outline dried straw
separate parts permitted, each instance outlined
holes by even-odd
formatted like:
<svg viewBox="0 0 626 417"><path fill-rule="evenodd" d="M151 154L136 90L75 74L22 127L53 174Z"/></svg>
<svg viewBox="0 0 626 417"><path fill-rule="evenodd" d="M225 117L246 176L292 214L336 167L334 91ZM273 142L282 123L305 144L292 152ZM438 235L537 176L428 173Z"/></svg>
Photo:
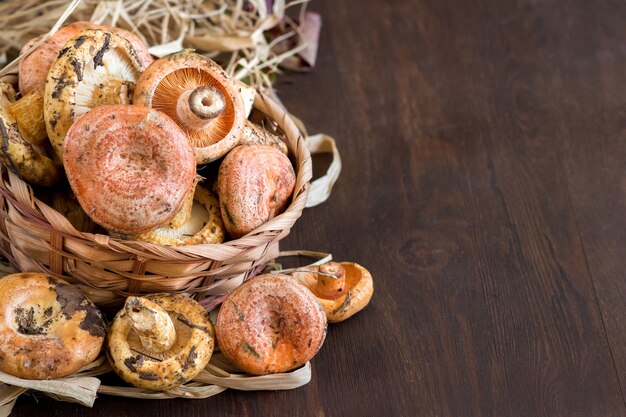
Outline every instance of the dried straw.
<svg viewBox="0 0 626 417"><path fill-rule="evenodd" d="M212 356L210 362L204 370L191 381L181 386L165 391L155 391L125 386L115 386L101 385L100 380L95 377L113 371L102 355L96 361L69 377L50 380L30 380L18 378L0 371L0 411L0 416L8 416L15 401L20 395L30 389L41 392L58 400L78 403L89 407L93 406L97 394L102 394L132 398L147 399L167 399L174 398L201 399L216 395L227 389L244 390L287 390L297 388L306 384L311 380L311 366L309 362L300 368L290 372L259 376L252 376L234 372L231 364L227 362L219 352Z"/></svg>
<svg viewBox="0 0 626 417"><path fill-rule="evenodd" d="M133 0L104 1L90 0L51 0L43 2L39 0L8 0L0 3L0 65L7 63L9 55L16 53L31 39L51 28L53 33L64 23L82 20L117 26L133 31L144 39L153 55L161 56L186 48L194 48L207 54L224 66L228 74L263 91L270 91L272 75L277 72L280 63L307 49L301 25L287 16L286 11L292 7L299 7L300 22L305 22L304 16L307 0ZM275 27L279 23L286 29L283 34L273 39L264 35L267 30ZM13 61L0 72L0 76L15 72L17 62ZM287 44L296 46L284 48Z"/></svg>

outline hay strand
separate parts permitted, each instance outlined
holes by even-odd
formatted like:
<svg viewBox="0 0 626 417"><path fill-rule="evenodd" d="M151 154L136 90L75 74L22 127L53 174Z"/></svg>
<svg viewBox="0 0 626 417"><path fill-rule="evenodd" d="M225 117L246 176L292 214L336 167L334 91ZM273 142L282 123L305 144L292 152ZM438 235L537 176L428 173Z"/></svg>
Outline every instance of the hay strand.
<svg viewBox="0 0 626 417"><path fill-rule="evenodd" d="M37 44L0 71L0 76L16 72L19 60L26 56L63 24L81 20L121 27L137 34L146 42L152 55L161 56L187 48L193 48L211 57L223 66L228 74L263 91L271 91L272 76L279 71L279 65L287 60L303 54L301 59L308 64L314 63L317 49L317 36L308 34L319 30L319 24L312 32L309 28L316 17L305 16L305 5L309 0L284 1L249 0L245 2L220 0L126 0L114 1L74 0L70 2L58 0L43 2L36 0L9 0L0 3L0 27L4 28L0 33L0 65L7 63L9 55L18 53L29 40L50 30ZM295 20L289 19L285 12L292 7L300 7L300 18ZM271 29L280 33L279 37L265 35Z"/></svg>

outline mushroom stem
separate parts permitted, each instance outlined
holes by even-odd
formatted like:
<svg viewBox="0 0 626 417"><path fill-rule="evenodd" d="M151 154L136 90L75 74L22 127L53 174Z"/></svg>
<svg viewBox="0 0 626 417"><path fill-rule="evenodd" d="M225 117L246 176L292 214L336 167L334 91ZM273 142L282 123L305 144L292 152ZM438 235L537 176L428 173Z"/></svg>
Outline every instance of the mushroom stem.
<svg viewBox="0 0 626 417"><path fill-rule="evenodd" d="M324 264L319 267L319 271L317 274L317 279L316 292L319 297L331 300L336 299L343 295L345 291L345 270L341 264L336 262L331 261Z"/></svg>
<svg viewBox="0 0 626 417"><path fill-rule="evenodd" d="M208 86L204 86L184 91L178 98L176 110L178 116L185 126L194 129L204 129L208 127L213 119L217 118L224 110L226 106L226 101L223 93L216 88Z"/></svg>
<svg viewBox="0 0 626 417"><path fill-rule="evenodd" d="M112 79L104 83L95 86L93 93L94 108L99 106L111 104L130 104L134 91L135 84L127 80Z"/></svg>
<svg viewBox="0 0 626 417"><path fill-rule="evenodd" d="M176 331L173 323L169 315L165 310L155 303L143 297L138 297L132 296L127 298L125 305L125 311L132 322L132 327L137 334L143 346L148 350L152 352L164 352L170 349L176 340Z"/></svg>

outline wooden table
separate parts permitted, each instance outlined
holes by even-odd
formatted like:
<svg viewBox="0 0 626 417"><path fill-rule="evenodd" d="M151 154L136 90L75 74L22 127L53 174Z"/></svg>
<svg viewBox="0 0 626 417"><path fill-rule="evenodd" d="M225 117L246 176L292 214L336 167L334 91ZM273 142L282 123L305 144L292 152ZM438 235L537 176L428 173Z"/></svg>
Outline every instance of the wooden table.
<svg viewBox="0 0 626 417"><path fill-rule="evenodd" d="M626 416L626 69L626 3L618 2L511 0L315 1L311 8L321 12L324 20L317 68L311 74L281 76L279 94L292 112L302 117L311 132L325 131L337 137L345 169L328 203L306 211L281 248L331 251L337 260L352 260L369 267L374 277L377 291L367 309L345 323L331 326L326 343L313 362L313 380L305 387L287 392L227 392L206 400L141 401L102 396L93 409L25 396L16 405L14 416L455 416L580 416L589 417Z"/></svg>

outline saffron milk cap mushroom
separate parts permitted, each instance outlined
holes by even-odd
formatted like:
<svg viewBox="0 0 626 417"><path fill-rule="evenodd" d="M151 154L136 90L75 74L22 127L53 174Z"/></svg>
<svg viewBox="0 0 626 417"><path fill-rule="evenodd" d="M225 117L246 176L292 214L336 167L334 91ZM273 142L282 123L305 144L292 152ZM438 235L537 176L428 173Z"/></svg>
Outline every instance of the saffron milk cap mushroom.
<svg viewBox="0 0 626 417"><path fill-rule="evenodd" d="M264 274L253 278L245 282L230 293L220 308L216 323L216 333L219 346L223 354L240 369L250 374L257 375L285 372L298 368L311 359L320 349L325 339L327 319L323 309L311 292L288 276L277 274Z"/></svg>
<svg viewBox="0 0 626 417"><path fill-rule="evenodd" d="M9 110L16 120L19 131L23 139L32 144L37 145L44 145L47 141L47 133L44 119L43 104L43 93L39 88L28 93L9 105Z"/></svg>
<svg viewBox="0 0 626 417"><path fill-rule="evenodd" d="M198 164L205 164L220 158L238 144L246 117L243 100L237 87L220 66L207 57L195 53L191 50L184 50L159 59L149 66L138 80L134 95L134 103L155 108L170 116L187 134L194 148Z"/></svg>
<svg viewBox="0 0 626 417"><path fill-rule="evenodd" d="M284 211L294 190L296 177L290 161L278 148L267 145L250 145L248 146L238 146L225 157L220 166L218 176L218 192L223 221L227 230L232 238L238 238L248 233Z"/></svg>
<svg viewBox="0 0 626 417"><path fill-rule="evenodd" d="M15 100L15 91L10 84L0 81L0 159L3 164L25 180L31 183L45 186L54 184L60 178L61 169L48 154L44 147L30 143L21 136L16 119L10 109Z"/></svg>
<svg viewBox="0 0 626 417"><path fill-rule="evenodd" d="M371 299L374 289L372 276L365 268L358 264L349 262L328 262L317 267L308 267L306 271L294 272L294 277L314 294L325 310L329 322L334 323L343 321L365 308Z"/></svg>
<svg viewBox="0 0 626 417"><path fill-rule="evenodd" d="M34 90L39 90L43 91L49 69L66 42L78 35L82 31L88 29L90 24L87 22L77 22L60 28L33 51L19 62L19 89L23 96ZM20 53L23 54L42 38L42 35L32 39L23 46Z"/></svg>
<svg viewBox="0 0 626 417"><path fill-rule="evenodd" d="M102 314L76 287L62 280L43 273L26 273L9 274L0 280L0 370L18 377L28 379L42 379L57 378L69 375L95 360L99 354L106 334L106 327Z"/></svg>
<svg viewBox="0 0 626 417"><path fill-rule="evenodd" d="M213 194L209 191L201 186L197 185L193 194L193 205L190 211L190 216L187 222L177 227L173 226L172 223L166 226L160 227L142 234L127 237L134 240L139 240L163 245L180 246L202 244L218 244L223 242L225 237L225 232L220 213L219 203Z"/></svg>
<svg viewBox="0 0 626 417"><path fill-rule="evenodd" d="M23 96L34 90L43 90L45 86L47 75L53 63L68 41L76 37L83 31L91 29L98 29L115 33L123 37L129 41L134 49L140 62L145 67L149 65L153 60L144 42L136 35L126 30L111 26L101 25L97 25L90 22L80 21L62 27L53 34L26 57L19 62L19 89ZM22 47L21 54L26 52L32 46L41 39L41 35L32 39Z"/></svg>
<svg viewBox="0 0 626 417"><path fill-rule="evenodd" d="M133 48L127 40L116 34L99 30L87 30L67 43L50 69L47 79L44 96L44 115L48 136L59 158L63 157L63 141L68 130L76 119L93 108L108 104L131 104L135 83L143 69Z"/></svg>
<svg viewBox="0 0 626 417"><path fill-rule="evenodd" d="M155 390L166 390L186 383L202 371L209 361L214 349L214 330L208 314L200 304L193 300L184 296L175 294L153 294L143 297L128 297L124 307L115 317L109 331L107 341L107 356L114 371L127 382L137 387Z"/></svg>
<svg viewBox="0 0 626 417"><path fill-rule="evenodd" d="M120 104L101 106L80 117L69 130L65 141L63 162L68 180L80 204L91 219L108 230L123 234L136 234L145 232L169 223L182 206L195 181L195 160L193 151L183 131L168 117L159 111L145 107Z"/></svg>

